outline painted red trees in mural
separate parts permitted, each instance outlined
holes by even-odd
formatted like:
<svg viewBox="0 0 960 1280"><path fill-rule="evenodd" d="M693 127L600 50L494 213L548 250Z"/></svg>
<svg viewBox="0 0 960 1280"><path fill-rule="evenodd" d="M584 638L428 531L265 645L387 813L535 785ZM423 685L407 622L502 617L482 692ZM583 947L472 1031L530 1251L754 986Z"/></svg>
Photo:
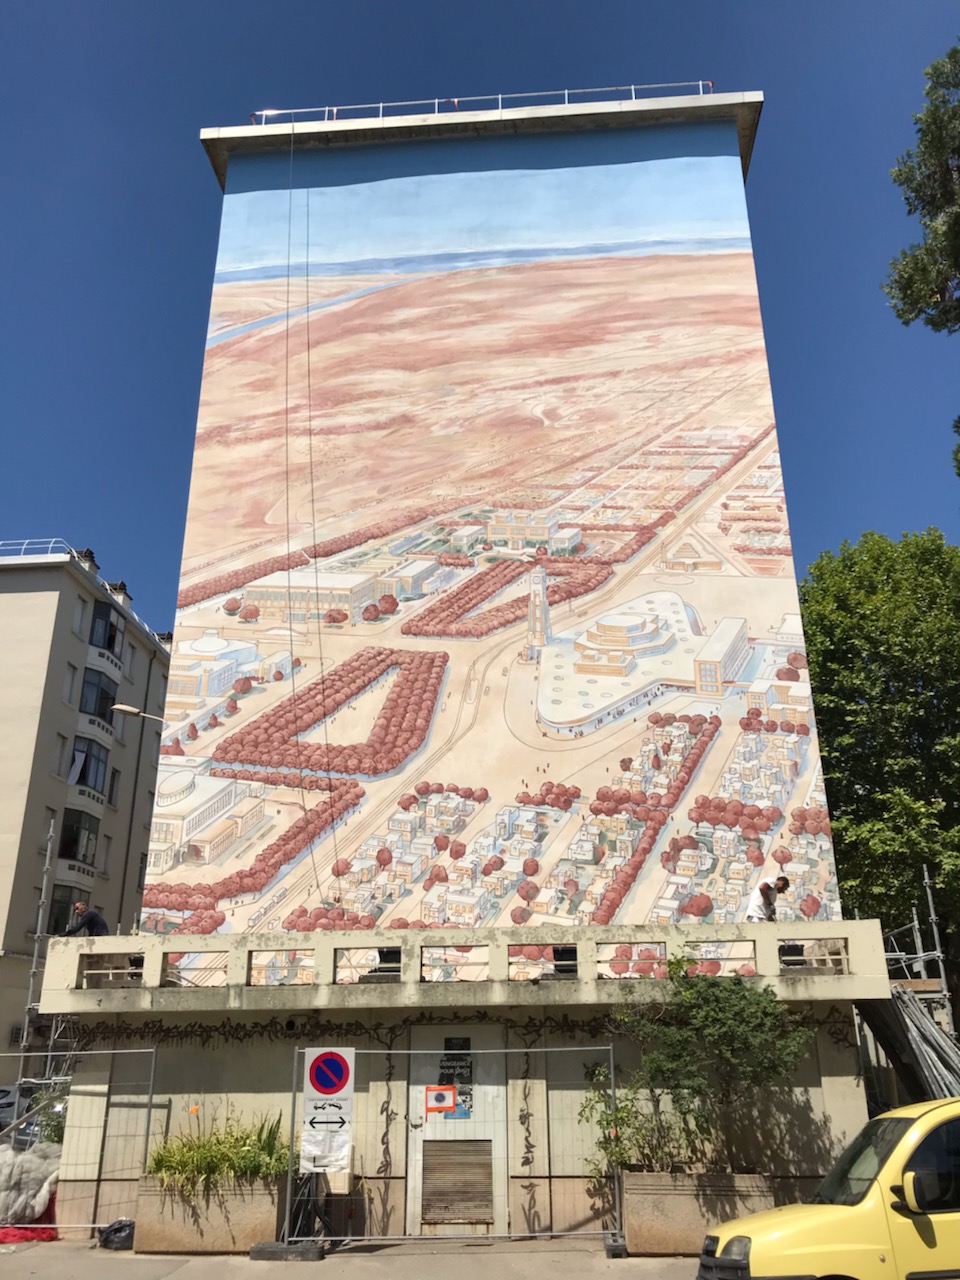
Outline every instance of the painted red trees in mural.
<svg viewBox="0 0 960 1280"><path fill-rule="evenodd" d="M687 817L695 824L733 829L739 829L745 839L755 839L769 832L783 817L782 811L776 806L762 807L737 800L727 800L719 796L698 795Z"/></svg>
<svg viewBox="0 0 960 1280"><path fill-rule="evenodd" d="M217 913L223 924L223 915L215 910L222 899L260 893L274 878L282 867L295 860L320 838L351 809L359 804L366 792L354 778L323 778L319 789L327 792L326 798L295 820L291 826L255 856L251 864L235 870L214 882L193 884L160 882L149 883L144 892L144 907L165 910L203 912L209 913L200 919L193 917L183 922L177 932L211 932L220 925L209 923Z"/></svg>
<svg viewBox="0 0 960 1280"><path fill-rule="evenodd" d="M219 771L241 768L271 770L270 778L254 773L270 785L299 785L285 771L359 773L370 776L392 770L424 743L435 708L448 658L446 653L401 651L383 648L365 648L251 721L219 743L212 754ZM301 737L389 673L395 678L366 742L345 744L303 741Z"/></svg>
<svg viewBox="0 0 960 1280"><path fill-rule="evenodd" d="M530 572L530 564L522 561L502 561L482 569L461 585L443 593L439 598L401 626L402 634L413 636L483 637L525 618L527 614L529 597L525 595L474 613L484 603ZM594 591L611 577L612 570L607 563L547 556L538 562L555 581L549 582L547 589L548 603L556 605Z"/></svg>
<svg viewBox="0 0 960 1280"><path fill-rule="evenodd" d="M442 508L420 507L398 512L386 520L315 543L305 548L266 558L183 588L178 594L177 607L182 609L244 586L277 572L306 567L312 562L390 535L439 513Z"/></svg>
<svg viewBox="0 0 960 1280"><path fill-rule="evenodd" d="M516 795L517 804L539 807L551 807L565 811L569 811L573 806L574 802L581 797L581 788L574 784L554 783L546 779L541 785L539 792L532 794L523 790Z"/></svg>

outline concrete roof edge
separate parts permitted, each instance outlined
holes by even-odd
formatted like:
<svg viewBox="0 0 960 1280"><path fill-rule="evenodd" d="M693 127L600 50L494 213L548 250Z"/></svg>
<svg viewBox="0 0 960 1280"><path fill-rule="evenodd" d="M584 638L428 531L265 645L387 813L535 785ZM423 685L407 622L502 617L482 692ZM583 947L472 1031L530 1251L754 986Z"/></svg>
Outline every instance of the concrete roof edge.
<svg viewBox="0 0 960 1280"><path fill-rule="evenodd" d="M729 119L737 124L743 176L747 175L764 98L761 91L640 99L444 113L203 128L199 136L223 191L231 156L275 153L298 149L354 146L455 137L652 126L660 124Z"/></svg>

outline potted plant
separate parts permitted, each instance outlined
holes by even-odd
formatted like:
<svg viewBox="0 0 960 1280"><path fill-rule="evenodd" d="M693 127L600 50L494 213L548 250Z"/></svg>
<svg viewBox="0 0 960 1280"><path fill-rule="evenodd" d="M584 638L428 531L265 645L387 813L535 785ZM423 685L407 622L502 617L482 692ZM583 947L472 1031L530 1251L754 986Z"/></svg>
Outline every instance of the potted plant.
<svg viewBox="0 0 960 1280"><path fill-rule="evenodd" d="M600 1127L596 1145L606 1164L621 1171L624 1230L629 1254L698 1254L706 1229L715 1222L773 1206L772 1179L757 1170L774 1151L762 1141L768 1119L791 1096L783 1087L807 1052L812 1038L809 1028L769 989L740 977L720 978L689 972L688 961L671 962L664 1000L637 999L639 988L611 1014L610 1030L639 1049L639 1062L612 1090L607 1067L590 1070L590 1088L579 1117Z"/></svg>
<svg viewBox="0 0 960 1280"><path fill-rule="evenodd" d="M189 1253L247 1252L257 1243L276 1240L282 1218L282 1191L288 1170L289 1147L281 1134L281 1116L244 1123L230 1110L221 1124L215 1115L208 1124L199 1105L189 1107L187 1129L165 1139L152 1151L138 1189L135 1247L138 1252Z"/></svg>

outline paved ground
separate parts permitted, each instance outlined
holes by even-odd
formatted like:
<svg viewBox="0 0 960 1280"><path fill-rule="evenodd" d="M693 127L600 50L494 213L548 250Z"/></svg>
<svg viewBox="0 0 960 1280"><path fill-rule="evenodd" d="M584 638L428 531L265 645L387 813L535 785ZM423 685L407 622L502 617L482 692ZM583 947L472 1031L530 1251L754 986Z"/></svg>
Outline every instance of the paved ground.
<svg viewBox="0 0 960 1280"><path fill-rule="evenodd" d="M552 1241L522 1244L508 1243L409 1244L376 1248L350 1247L324 1260L322 1280L377 1280L386 1275L392 1280L450 1280L454 1271L458 1280L544 1280L593 1280L599 1276L614 1280L694 1280L698 1262L691 1258L609 1260L596 1246ZM0 1246L0 1280L88 1280L236 1280L294 1280L312 1265L253 1261L241 1256L142 1256L126 1252L113 1252L86 1245L59 1242L48 1244Z"/></svg>

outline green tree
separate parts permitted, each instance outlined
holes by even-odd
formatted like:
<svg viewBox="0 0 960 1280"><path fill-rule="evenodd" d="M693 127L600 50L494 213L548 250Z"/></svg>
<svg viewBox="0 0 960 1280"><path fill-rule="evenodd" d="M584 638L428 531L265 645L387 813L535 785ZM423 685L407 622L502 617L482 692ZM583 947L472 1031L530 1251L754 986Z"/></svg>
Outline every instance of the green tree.
<svg viewBox="0 0 960 1280"><path fill-rule="evenodd" d="M666 999L630 998L612 1011L610 1030L634 1043L640 1051L639 1066L622 1081L614 1109L608 1086L608 1070L601 1068L590 1071L593 1088L581 1108L580 1119L596 1121L601 1131L597 1148L615 1165L637 1164L649 1168L669 1170L676 1163L720 1164L737 1169L736 1141L729 1122L735 1106L761 1105L761 1096L774 1086L788 1081L809 1049L813 1035L800 1016L768 988L737 977L719 978L687 974L687 960L670 963L670 976L659 990Z"/></svg>
<svg viewBox="0 0 960 1280"><path fill-rule="evenodd" d="M919 217L923 240L903 251L892 261L889 277L884 287L896 315L906 326L919 320L936 332L960 332L960 43L925 69L927 106L914 117L917 128L917 145L899 158L890 175L901 189L909 215ZM960 445L955 446L953 457L955 469L960 476ZM953 423L954 432L960 437L960 416Z"/></svg>
<svg viewBox="0 0 960 1280"><path fill-rule="evenodd" d="M874 532L865 533L855 545L844 543L837 553L824 552L811 567L800 592L842 896L846 912L878 917L891 927L904 923L922 892L922 864L928 863L937 883L939 911L952 932L960 921L960 548L947 544L940 530L931 529L894 540Z"/></svg>

